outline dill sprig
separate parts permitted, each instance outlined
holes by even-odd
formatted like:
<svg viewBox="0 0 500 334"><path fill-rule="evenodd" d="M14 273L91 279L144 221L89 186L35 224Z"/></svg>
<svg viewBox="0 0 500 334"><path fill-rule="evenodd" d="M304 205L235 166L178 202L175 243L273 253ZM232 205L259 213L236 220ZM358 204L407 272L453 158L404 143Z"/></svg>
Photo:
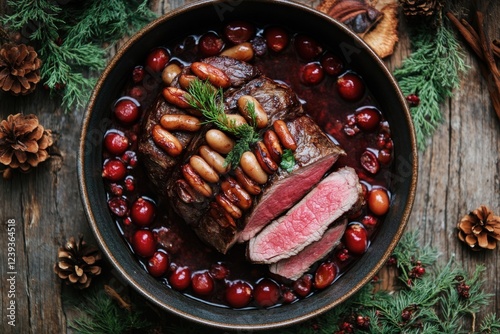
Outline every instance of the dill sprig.
<svg viewBox="0 0 500 334"><path fill-rule="evenodd" d="M244 152L250 151L252 145L256 143L261 139L255 127L256 121L255 106L250 103L247 107L252 120L250 124L243 124L237 126L234 120L230 120L225 112L223 100L223 93L222 89L216 90L207 82L199 80L195 80L189 85L188 92L191 97L188 101L192 107L198 109L206 119L204 123L209 123L213 124L219 129L236 137L235 147L227 154L225 161L226 165L237 166Z"/></svg>
<svg viewBox="0 0 500 334"><path fill-rule="evenodd" d="M404 95L417 94L420 99L420 105L411 108L412 117L415 129L418 146L421 151L425 148L427 139L431 136L443 119L440 106L447 98L452 96L453 90L459 86L461 74L465 72L467 67L464 61L464 56L460 49L459 44L453 32L448 26L448 22L444 21L436 28L432 25L422 24L411 29L409 33L413 52L408 58L403 61L402 67L395 70L394 74Z"/></svg>
<svg viewBox="0 0 500 334"><path fill-rule="evenodd" d="M10 9L10 13L0 18L0 24L7 26L11 30L21 31L24 38L35 44L42 63L40 73L44 86L48 87L54 95L61 95L63 109L67 111L73 108L80 108L86 105L96 81L97 72L102 70L106 65L108 53L103 47L104 42L112 44L126 34L130 34L137 30L155 17L154 13L147 8L148 0L88 0L81 4L69 5L64 6L53 0L8 0L7 4Z"/></svg>

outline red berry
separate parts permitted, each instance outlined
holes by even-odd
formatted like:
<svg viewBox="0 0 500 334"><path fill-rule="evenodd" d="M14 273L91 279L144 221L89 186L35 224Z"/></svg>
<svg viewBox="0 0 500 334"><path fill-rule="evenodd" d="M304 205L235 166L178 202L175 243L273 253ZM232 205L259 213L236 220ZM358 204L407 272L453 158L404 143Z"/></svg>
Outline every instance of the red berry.
<svg viewBox="0 0 500 334"><path fill-rule="evenodd" d="M344 243L349 252L358 255L364 254L368 246L368 237L365 228L361 224L357 223L353 223L348 226L344 234Z"/></svg>
<svg viewBox="0 0 500 334"><path fill-rule="evenodd" d="M367 131L372 131L376 129L380 124L381 118L379 111L373 108L364 108L357 111L355 115L356 125L361 129Z"/></svg>
<svg viewBox="0 0 500 334"><path fill-rule="evenodd" d="M248 22L244 21L233 21L226 25L224 29L224 37L232 43L234 44L238 44L249 41L253 36L255 32L255 27Z"/></svg>
<svg viewBox="0 0 500 334"><path fill-rule="evenodd" d="M201 36L198 45L199 50L203 56L208 57L218 55L224 47L224 41L218 35L213 32L208 32Z"/></svg>
<svg viewBox="0 0 500 334"><path fill-rule="evenodd" d="M363 96L365 91L365 86L361 78L357 75L353 73L347 73L337 79L337 88L340 95L344 100L352 102L360 100Z"/></svg>
<svg viewBox="0 0 500 334"><path fill-rule="evenodd" d="M315 85L322 81L324 77L324 72L320 64L316 63L309 63L301 67L300 74L300 79L303 84L308 85Z"/></svg>
<svg viewBox="0 0 500 334"><path fill-rule="evenodd" d="M151 201L140 197L131 205L130 215L134 223L139 226L148 226L153 222L155 215L156 208L154 203Z"/></svg>
<svg viewBox="0 0 500 334"><path fill-rule="evenodd" d="M112 154L117 156L123 154L127 149L129 145L129 142L127 138L122 134L117 132L111 131L105 135L104 141L104 145L107 151Z"/></svg>
<svg viewBox="0 0 500 334"><path fill-rule="evenodd" d="M380 167L378 160L374 153L368 150L365 150L362 154L360 158L360 162L362 167L367 171L372 174L376 174L379 171Z"/></svg>
<svg viewBox="0 0 500 334"><path fill-rule="evenodd" d="M121 197L113 197L108 200L108 206L113 214L114 214L118 217L124 217L128 212L128 205L126 199Z"/></svg>
<svg viewBox="0 0 500 334"><path fill-rule="evenodd" d="M257 304L262 307L269 307L274 305L278 302L280 295L280 290L278 285L273 281L269 279L262 279L256 286L254 290L254 298Z"/></svg>
<svg viewBox="0 0 500 334"><path fill-rule="evenodd" d="M264 33L264 37L266 41L266 44L268 48L275 52L279 52L286 48L289 42L289 38L288 34L284 28L278 27L270 27L265 29Z"/></svg>
<svg viewBox="0 0 500 334"><path fill-rule="evenodd" d="M297 53L299 57L306 61L311 61L317 57L323 52L323 48L313 39L308 36L301 34L297 34L294 39L294 46Z"/></svg>
<svg viewBox="0 0 500 334"><path fill-rule="evenodd" d="M419 105L420 103L420 99L418 95L414 94L411 94L407 96L406 99L408 102L410 106L415 107Z"/></svg>
<svg viewBox="0 0 500 334"><path fill-rule="evenodd" d="M338 252L336 256L339 261L343 262L347 261L350 257L349 255L349 251L348 250L344 248Z"/></svg>
<svg viewBox="0 0 500 334"><path fill-rule="evenodd" d="M170 60L170 56L168 50L164 48L154 48L148 55L146 59L146 67L150 69L155 72L161 72Z"/></svg>
<svg viewBox="0 0 500 334"><path fill-rule="evenodd" d="M114 114L118 120L122 123L126 124L130 124L136 121L139 117L139 106L135 102L127 98L125 98L120 100L115 104L114 109Z"/></svg>
<svg viewBox="0 0 500 334"><path fill-rule="evenodd" d="M327 52L321 57L320 62L323 68L326 73L333 76L337 76L341 74L344 70L344 64L342 60L334 54Z"/></svg>
<svg viewBox="0 0 500 334"><path fill-rule="evenodd" d="M132 79L134 83L139 83L143 81L145 75L145 71L143 66L137 66L133 69L132 74Z"/></svg>
<svg viewBox="0 0 500 334"><path fill-rule="evenodd" d="M134 234L132 238L132 246L136 254L143 257L151 257L155 253L156 249L156 242L152 232L148 230L137 230Z"/></svg>
<svg viewBox="0 0 500 334"><path fill-rule="evenodd" d="M221 263L218 263L211 266L210 273L216 280L222 280L228 277L229 275L229 270L225 265Z"/></svg>
<svg viewBox="0 0 500 334"><path fill-rule="evenodd" d="M125 187L128 192L133 192L135 189L135 180L133 176L130 175L125 178Z"/></svg>
<svg viewBox="0 0 500 334"><path fill-rule="evenodd" d="M294 282L293 287L295 293L301 297L305 297L311 292L312 284L312 275L308 274L306 274Z"/></svg>
<svg viewBox="0 0 500 334"><path fill-rule="evenodd" d="M388 165L391 161L392 159L392 155L390 150L385 148L378 151L377 159L380 160L378 161L384 165Z"/></svg>
<svg viewBox="0 0 500 334"><path fill-rule="evenodd" d="M332 262L323 262L318 268L315 273L314 280L314 284L317 289L323 289L329 286L334 280L336 276L337 271L336 268Z"/></svg>
<svg viewBox="0 0 500 334"><path fill-rule="evenodd" d="M193 274L191 278L191 282L192 288L195 293L199 295L207 295L211 293L213 291L214 287L214 283L213 279L207 271L202 271L204 272L197 272Z"/></svg>
<svg viewBox="0 0 500 334"><path fill-rule="evenodd" d="M389 196L386 190L382 188L375 188L370 191L368 198L368 206L371 212L372 212L376 215L381 216L387 213L389 209L390 205L390 201Z"/></svg>
<svg viewBox="0 0 500 334"><path fill-rule="evenodd" d="M361 223L367 228L374 228L378 223L378 219L372 215L367 215L363 217Z"/></svg>
<svg viewBox="0 0 500 334"><path fill-rule="evenodd" d="M167 271L169 267L169 259L168 254L162 251L156 251L153 255L148 261L147 266L148 271L152 276L156 277L160 277L164 275Z"/></svg>
<svg viewBox="0 0 500 334"><path fill-rule="evenodd" d="M190 286L191 282L191 273L188 267L179 267L170 275L169 280L170 285L175 289L180 291L184 290Z"/></svg>
<svg viewBox="0 0 500 334"><path fill-rule="evenodd" d="M137 85L137 86L132 87L128 92L128 95L133 98L139 102L143 101L146 99L147 95L147 90L142 86Z"/></svg>
<svg viewBox="0 0 500 334"><path fill-rule="evenodd" d="M247 306L250 302L252 298L252 287L249 283L242 281L237 281L230 284L227 288L225 292L225 299L229 305L235 308L241 308Z"/></svg>
<svg viewBox="0 0 500 334"><path fill-rule="evenodd" d="M104 164L103 168L102 177L111 181L116 182L122 180L126 175L127 170L124 164L121 160L115 159L108 159Z"/></svg>
<svg viewBox="0 0 500 334"><path fill-rule="evenodd" d="M297 298L297 297L293 291L289 289L286 289L286 290L282 292L282 295L283 303L289 303L287 304L294 302Z"/></svg>

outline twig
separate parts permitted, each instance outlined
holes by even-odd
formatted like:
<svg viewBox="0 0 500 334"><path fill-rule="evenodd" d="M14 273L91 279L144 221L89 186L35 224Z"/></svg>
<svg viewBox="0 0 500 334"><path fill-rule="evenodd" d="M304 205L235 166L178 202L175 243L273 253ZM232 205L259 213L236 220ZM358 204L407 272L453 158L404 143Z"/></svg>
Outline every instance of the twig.
<svg viewBox="0 0 500 334"><path fill-rule="evenodd" d="M108 285L104 285L104 290L107 295L118 303L119 307L128 311L132 310L131 309L131 304L127 303L116 291Z"/></svg>

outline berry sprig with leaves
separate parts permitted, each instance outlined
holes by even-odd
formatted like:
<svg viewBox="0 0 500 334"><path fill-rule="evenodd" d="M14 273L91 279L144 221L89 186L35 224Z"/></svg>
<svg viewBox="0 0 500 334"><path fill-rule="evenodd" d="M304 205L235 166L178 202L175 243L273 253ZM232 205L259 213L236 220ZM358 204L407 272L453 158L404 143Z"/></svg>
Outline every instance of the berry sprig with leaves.
<svg viewBox="0 0 500 334"><path fill-rule="evenodd" d="M7 4L9 9L8 13L0 18L0 24L6 26L9 30L21 32L23 38L29 40L30 44L35 45L42 62L40 73L42 78L41 83L53 92L62 95L62 108L68 110L85 106L96 81L96 74L105 67L107 60L107 51L103 44L111 45L126 34L131 34L150 21L155 18L155 14L147 7L148 0L88 0L84 1L28 0L8 0Z"/></svg>

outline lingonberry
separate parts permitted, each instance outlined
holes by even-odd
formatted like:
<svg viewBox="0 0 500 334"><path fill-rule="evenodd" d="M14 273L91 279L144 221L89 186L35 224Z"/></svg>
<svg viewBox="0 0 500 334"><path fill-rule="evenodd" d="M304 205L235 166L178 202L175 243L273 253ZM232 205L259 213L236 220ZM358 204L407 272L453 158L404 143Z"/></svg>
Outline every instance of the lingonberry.
<svg viewBox="0 0 500 334"><path fill-rule="evenodd" d="M337 89L340 95L344 100L352 102L359 101L363 96L365 92L365 85L360 76L351 72L345 74L337 79Z"/></svg>
<svg viewBox="0 0 500 334"><path fill-rule="evenodd" d="M179 291L185 290L186 289L190 286L191 282L191 272L189 268L187 267L177 267L173 273L170 276L168 280L171 286L175 289Z"/></svg>
<svg viewBox="0 0 500 334"><path fill-rule="evenodd" d="M201 271L203 272L199 272L193 273L193 274L191 278L191 285L194 292L199 295L207 295L211 293L214 289L214 283L213 279L207 271Z"/></svg>
<svg viewBox="0 0 500 334"><path fill-rule="evenodd" d="M105 161L104 166L103 165L102 177L113 182L116 182L121 180L125 177L127 172L126 168L124 164L121 160L113 158Z"/></svg>
<svg viewBox="0 0 500 334"><path fill-rule="evenodd" d="M104 138L104 146L107 151L112 154L118 156L122 154L126 151L129 146L129 142L126 136L121 133L114 131L108 131Z"/></svg>
<svg viewBox="0 0 500 334"><path fill-rule="evenodd" d="M313 62L305 65L301 67L300 72L300 76L299 76L302 83L309 86L315 85L319 83L323 80L324 76L324 72L320 64L315 62Z"/></svg>
<svg viewBox="0 0 500 334"><path fill-rule="evenodd" d="M152 257L148 260L147 267L148 272L154 277L160 277L164 275L167 271L169 267L169 258L167 253L163 251L159 250L154 253Z"/></svg>
<svg viewBox="0 0 500 334"><path fill-rule="evenodd" d="M254 298L257 304L262 307L269 307L274 305L278 302L280 295L280 290L278 284L273 281L269 279L263 279L258 282L254 290Z"/></svg>
<svg viewBox="0 0 500 334"><path fill-rule="evenodd" d="M138 103L134 102L132 99L126 98L122 98L115 104L114 109L114 114L117 119L122 123L128 125L134 122L138 119L140 114L139 109Z"/></svg>
<svg viewBox="0 0 500 334"><path fill-rule="evenodd" d="M225 299L229 305L235 308L241 308L247 306L250 302L252 298L253 292L252 286L248 283L244 281L237 281L230 283L225 292Z"/></svg>
<svg viewBox="0 0 500 334"><path fill-rule="evenodd" d="M223 33L225 38L234 44L238 44L249 41L253 36L255 32L255 27L248 22L244 21L232 21L225 26Z"/></svg>
<svg viewBox="0 0 500 334"><path fill-rule="evenodd" d="M136 254L142 257L151 257L155 253L156 249L156 242L153 234L151 231L147 230L140 229L135 232L132 238L132 246Z"/></svg>
<svg viewBox="0 0 500 334"><path fill-rule="evenodd" d="M342 60L338 57L330 52L327 52L321 56L320 62L323 68L326 73L333 76L337 76L341 74L344 70L344 64Z"/></svg>
<svg viewBox="0 0 500 334"><path fill-rule="evenodd" d="M368 207L373 214L380 216L386 214L389 209L390 205L390 201L388 193L384 188L377 187L373 189L369 192L368 199Z"/></svg>
<svg viewBox="0 0 500 334"><path fill-rule="evenodd" d="M156 208L155 204L151 201L140 196L137 200L135 200L131 207L130 214L132 221L137 225L142 227L149 226L153 222L155 215Z"/></svg>
<svg viewBox="0 0 500 334"><path fill-rule="evenodd" d="M294 46L297 53L299 57L306 61L311 61L320 55L323 51L322 46L316 41L310 37L306 35L302 34L297 34L294 39Z"/></svg>
<svg viewBox="0 0 500 334"><path fill-rule="evenodd" d="M288 34L284 28L273 26L265 29L264 33L264 37L266 41L266 44L268 48L275 52L279 52L286 48L289 42L289 38Z"/></svg>
<svg viewBox="0 0 500 334"><path fill-rule="evenodd" d="M145 63L147 68L152 70L154 72L161 72L170 60L170 56L168 50L164 48L159 47L152 50L148 55Z"/></svg>
<svg viewBox="0 0 500 334"><path fill-rule="evenodd" d="M345 246L349 251L350 253L358 255L364 254L368 246L368 238L366 230L361 224L357 223L349 224L344 233L343 240Z"/></svg>
<svg viewBox="0 0 500 334"><path fill-rule="evenodd" d="M356 125L361 129L367 131L372 131L376 129L379 125L381 118L380 113L377 109L371 108L366 107L356 111L355 117L356 121Z"/></svg>
<svg viewBox="0 0 500 334"><path fill-rule="evenodd" d="M323 289L327 287L332 283L336 276L337 271L335 265L331 262L323 262L318 268L315 273L314 278L314 286L318 289Z"/></svg>
<svg viewBox="0 0 500 334"><path fill-rule="evenodd" d="M204 57L208 57L218 55L224 47L224 42L221 37L211 31L202 35L199 40L198 44L198 48L200 52Z"/></svg>

